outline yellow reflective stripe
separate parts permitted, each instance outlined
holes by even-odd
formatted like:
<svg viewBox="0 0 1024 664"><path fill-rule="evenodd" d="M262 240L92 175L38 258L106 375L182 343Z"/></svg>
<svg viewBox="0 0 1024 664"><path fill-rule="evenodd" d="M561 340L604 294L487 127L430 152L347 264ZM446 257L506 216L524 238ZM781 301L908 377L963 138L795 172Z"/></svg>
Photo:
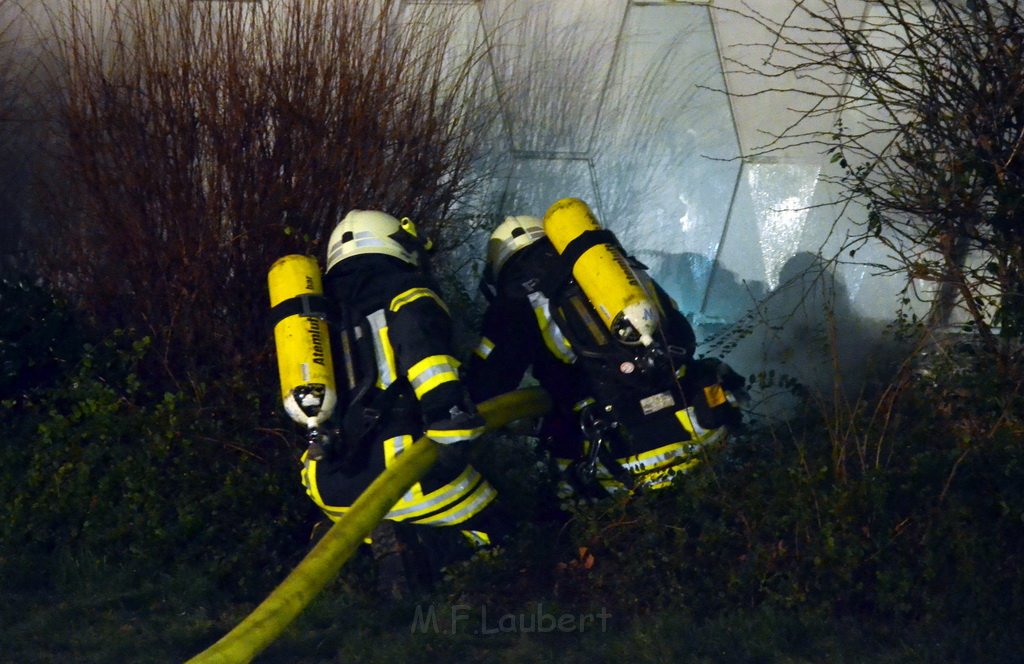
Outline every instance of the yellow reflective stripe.
<svg viewBox="0 0 1024 664"><path fill-rule="evenodd" d="M634 474L647 470L656 470L666 465L672 465L680 458L692 455L699 449L699 445L688 441L687 443L674 443L628 457L617 460L622 466Z"/></svg>
<svg viewBox="0 0 1024 664"><path fill-rule="evenodd" d="M306 487L307 493L316 505L333 521L337 521L348 511L348 507L334 507L326 505L321 496L316 481L316 460L308 459L308 452L303 454L302 460L304 465L301 475L302 483Z"/></svg>
<svg viewBox="0 0 1024 664"><path fill-rule="evenodd" d="M308 470L309 466L308 455L309 453L307 449L302 455L300 460L302 464L302 469L300 472L300 476L301 482L304 487L308 487Z"/></svg>
<svg viewBox="0 0 1024 664"><path fill-rule="evenodd" d="M302 458L304 465L301 474L301 480L313 502L333 521L337 521L349 510L349 506L331 506L326 504L321 495L316 480L316 469L317 461L308 459L308 453L304 453ZM422 499L422 487L417 481L396 505L412 504ZM400 454L401 450L388 457L389 442L394 448L405 443L411 442L411 436L401 436L385 441L385 459L387 464ZM393 518L391 511L385 518ZM402 438L409 439L399 443Z"/></svg>
<svg viewBox="0 0 1024 664"><path fill-rule="evenodd" d="M387 518L398 520L411 519L445 507L458 501L466 495L482 478L478 472L469 465L465 470L453 481L423 496L421 500L411 503L404 507L394 509L388 513Z"/></svg>
<svg viewBox="0 0 1024 664"><path fill-rule="evenodd" d="M347 513L348 509L347 507L343 508L335 508L324 505L319 505L320 509L333 521L337 521L343 517Z"/></svg>
<svg viewBox="0 0 1024 664"><path fill-rule="evenodd" d="M458 380L458 361L450 355L435 355L424 358L412 366L407 373L407 377L418 399L422 399L424 395L443 383Z"/></svg>
<svg viewBox="0 0 1024 664"><path fill-rule="evenodd" d="M697 422L695 411L692 406L682 410L676 411L675 415L684 428L691 436L692 440L697 440L707 434L708 430L702 428Z"/></svg>
<svg viewBox="0 0 1024 664"><path fill-rule="evenodd" d="M486 360L494 349L494 343L486 337L482 337L480 342L474 350L473 353L482 359Z"/></svg>
<svg viewBox="0 0 1024 664"><path fill-rule="evenodd" d="M391 467L397 457L405 451L413 443L413 437L410 435L401 435L383 440L384 458L386 467ZM408 503L412 503L422 498L422 489L420 483L416 482L409 490L399 501L396 505L403 505Z"/></svg>
<svg viewBox="0 0 1024 664"><path fill-rule="evenodd" d="M698 424L695 412L693 406L686 409L675 412L677 418L685 429L691 434L692 442L702 446L714 443L727 436L728 432L725 427L721 427L711 430L704 429Z"/></svg>
<svg viewBox="0 0 1024 664"><path fill-rule="evenodd" d="M551 316L550 311L550 302L541 292L533 292L528 296L531 303L546 346L557 358L566 363L572 363L577 358L571 348L571 345Z"/></svg>
<svg viewBox="0 0 1024 664"><path fill-rule="evenodd" d="M424 433L430 439L440 444L452 444L472 440L480 436L484 432L485 426L472 429L444 430L429 429Z"/></svg>
<svg viewBox="0 0 1024 664"><path fill-rule="evenodd" d="M572 408L574 412L579 412L588 406L595 403L595 398L588 397L581 400L574 404Z"/></svg>
<svg viewBox="0 0 1024 664"><path fill-rule="evenodd" d="M402 435L383 440L384 458L386 467L391 467L396 457L400 455L405 450L407 445L411 443L412 435Z"/></svg>
<svg viewBox="0 0 1024 664"><path fill-rule="evenodd" d="M482 531L472 530L462 530L461 533L470 543L475 548L480 548L490 545L491 541L488 533Z"/></svg>
<svg viewBox="0 0 1024 664"><path fill-rule="evenodd" d="M415 520L416 524L439 526L443 525L448 526L463 522L481 512L497 495L497 491L486 481L482 481L476 488L471 495L460 501L456 505L441 513Z"/></svg>
<svg viewBox="0 0 1024 664"><path fill-rule="evenodd" d="M376 385L382 389L387 388L395 379L397 373L393 350L388 337L388 329L385 312L381 309L367 316L371 329L371 337L373 341L378 375Z"/></svg>
<svg viewBox="0 0 1024 664"><path fill-rule="evenodd" d="M673 482L675 475L688 472L700 463L700 459L693 456L700 448L717 440L726 434L724 428L714 430L702 440L674 443L628 457L615 460L636 479L636 488L653 490L667 487ZM631 490L616 478L601 461L597 462L595 472L595 478L602 488L612 494ZM557 489L558 496L563 499L576 491L566 480L560 480ZM555 463L561 472L566 472L572 463L571 459L554 458Z"/></svg>
<svg viewBox="0 0 1024 664"><path fill-rule="evenodd" d="M430 289L422 287L417 287L405 291L396 296L392 299L389 307L392 312L396 312L402 307L414 301L423 297L427 297L435 301L446 313L450 314L447 306L435 292Z"/></svg>
<svg viewBox="0 0 1024 664"><path fill-rule="evenodd" d="M457 429L435 429L429 428L425 431L425 435L436 442L443 444L450 444L474 439L483 434L486 429L485 425L480 427Z"/></svg>
<svg viewBox="0 0 1024 664"><path fill-rule="evenodd" d="M692 469L700 464L700 459L692 458L690 460L642 475L639 479L639 486L648 489L658 489L666 487L672 484L676 475L688 472Z"/></svg>
<svg viewBox="0 0 1024 664"><path fill-rule="evenodd" d="M307 490L307 493L318 506L327 509L321 497L316 480L316 460L308 459L308 452L303 454L304 467L302 473L302 477L303 483Z"/></svg>

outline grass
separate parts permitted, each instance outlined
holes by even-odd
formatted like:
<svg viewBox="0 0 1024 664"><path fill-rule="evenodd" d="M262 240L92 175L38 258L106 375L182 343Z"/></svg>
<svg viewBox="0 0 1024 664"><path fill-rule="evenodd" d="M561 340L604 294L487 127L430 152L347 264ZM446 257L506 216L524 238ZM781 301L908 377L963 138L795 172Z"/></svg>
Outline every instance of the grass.
<svg viewBox="0 0 1024 664"><path fill-rule="evenodd" d="M74 588L22 591L8 594L2 610L3 634L2 661L25 663L63 662L161 662L184 661L191 651L203 648L207 635L220 629L222 623L240 614L245 608L214 612L208 605L194 600L194 591L185 591L186 585L175 579L155 579L133 584L130 579L122 578L108 584L97 581Z"/></svg>
<svg viewBox="0 0 1024 664"><path fill-rule="evenodd" d="M636 619L619 616L616 607L605 607L608 615L602 630L599 618L582 624L577 615L551 602L525 607L513 618L481 606L469 606L443 598L444 588L400 602L383 602L352 586L343 578L323 593L256 661L284 663L465 661L510 662L680 662L698 664L714 662L849 663L923 662L958 661L949 647L923 634L889 634L884 626L835 620L808 612L744 608L710 620L670 610ZM0 609L0 661L22 664L131 662L140 664L185 661L215 642L248 614L255 604L220 597L203 578L189 573L138 580L129 571L96 569L97 577L8 592ZM434 607L437 629L416 619ZM562 626L573 626L565 632L551 626L564 615Z"/></svg>

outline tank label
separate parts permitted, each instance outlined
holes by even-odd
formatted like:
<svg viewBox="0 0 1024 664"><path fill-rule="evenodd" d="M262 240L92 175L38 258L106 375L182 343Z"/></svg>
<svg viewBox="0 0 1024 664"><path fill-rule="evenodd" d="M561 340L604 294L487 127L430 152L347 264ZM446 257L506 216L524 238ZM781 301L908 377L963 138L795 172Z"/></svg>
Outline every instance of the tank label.
<svg viewBox="0 0 1024 664"><path fill-rule="evenodd" d="M317 318L306 318L308 327L307 330L310 336L310 340L313 351L312 362L321 366L325 366L325 357L323 341L323 336L321 328L321 321Z"/></svg>
<svg viewBox="0 0 1024 664"><path fill-rule="evenodd" d="M619 251L610 251L613 259L620 268L629 285L635 287L640 287L640 285L636 278L632 269Z"/></svg>
<svg viewBox="0 0 1024 664"><path fill-rule="evenodd" d="M658 394L651 395L640 400L640 405L645 415L649 415L653 413L675 405L675 400L670 392L666 391Z"/></svg>

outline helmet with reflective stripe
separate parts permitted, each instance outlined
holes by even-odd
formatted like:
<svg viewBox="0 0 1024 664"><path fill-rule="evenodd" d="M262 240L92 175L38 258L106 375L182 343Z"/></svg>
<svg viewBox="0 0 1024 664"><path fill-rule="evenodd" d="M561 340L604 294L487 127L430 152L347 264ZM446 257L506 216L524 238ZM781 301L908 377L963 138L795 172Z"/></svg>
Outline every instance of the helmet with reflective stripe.
<svg viewBox="0 0 1024 664"><path fill-rule="evenodd" d="M545 236L543 222L539 218L531 216L509 216L492 232L487 247L487 267L490 279L496 281L501 270L512 256Z"/></svg>
<svg viewBox="0 0 1024 664"><path fill-rule="evenodd" d="M383 212L370 210L352 210L337 224L330 237L327 250L326 271L330 270L341 261L358 255L375 254L392 256L414 266L420 266L420 250L429 248L429 243L419 238L415 224L407 216L400 219Z"/></svg>

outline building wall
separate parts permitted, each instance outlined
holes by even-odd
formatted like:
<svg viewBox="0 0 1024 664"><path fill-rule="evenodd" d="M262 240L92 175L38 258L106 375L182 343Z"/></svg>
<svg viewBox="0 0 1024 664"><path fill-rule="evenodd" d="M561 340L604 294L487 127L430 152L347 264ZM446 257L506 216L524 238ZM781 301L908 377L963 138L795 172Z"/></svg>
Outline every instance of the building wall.
<svg viewBox="0 0 1024 664"><path fill-rule="evenodd" d="M822 146L783 137L811 103L793 90L825 91L826 102L800 124L801 132L829 132L837 117L827 106L827 90L844 82L791 74L769 79L766 59L785 67L788 57L772 47L764 22L785 20L790 3L765 0L707 2L486 0L464 4L493 48L493 82L503 105L503 139L495 142L493 162L503 164L492 206L495 214L541 214L557 199L573 195L589 202L598 216L651 271L695 324L708 352L723 355L750 370L767 364L828 390L836 358L853 383L869 363L882 325L893 318L903 280L875 275L867 265L882 256L878 247L861 247L857 258L823 269L822 259L836 255L860 209L837 206L838 193L822 179L833 168ZM861 0L847 0L840 5L854 21L865 12ZM807 26L807 40L830 38Z"/></svg>
<svg viewBox="0 0 1024 664"><path fill-rule="evenodd" d="M790 76L772 80L758 73L767 57L780 55L770 48L771 36L751 14L760 13L763 20L783 20L790 4L772 0L677 2L614 0L404 0L404 20L417 20L437 11L454 12L464 46L486 41L490 56L479 64L487 92L499 102L501 114L485 144L482 166L494 180L475 207L497 221L507 214L542 214L555 200L573 195L589 202L598 216L653 273L706 338L769 310L762 301L814 267L818 255L836 253L849 222L833 204L837 196L821 179L831 166L819 146L775 140L800 114L802 99L783 89L820 84ZM887 320L893 315L899 282L873 276L863 264L847 263L830 276L830 291L841 299L833 309L868 320ZM470 266L482 259L486 230L468 245ZM805 130L827 131L835 118L823 112ZM862 0L844 2L852 18L863 12ZM820 321L826 302L813 300L810 315ZM871 260L873 248L867 246L859 258ZM755 346L766 348L772 341L761 337ZM824 38L809 30L808 39Z"/></svg>

